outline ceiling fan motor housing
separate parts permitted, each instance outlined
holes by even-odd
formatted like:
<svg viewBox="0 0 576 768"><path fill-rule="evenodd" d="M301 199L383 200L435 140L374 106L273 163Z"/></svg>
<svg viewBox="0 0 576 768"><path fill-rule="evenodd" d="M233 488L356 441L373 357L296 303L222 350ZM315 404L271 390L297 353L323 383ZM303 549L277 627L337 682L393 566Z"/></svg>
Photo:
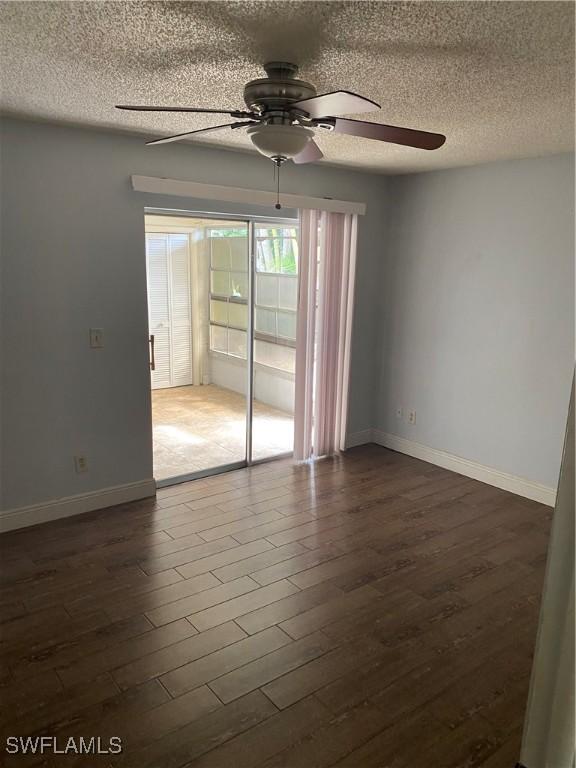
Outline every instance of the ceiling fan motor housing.
<svg viewBox="0 0 576 768"><path fill-rule="evenodd" d="M316 96L316 90L313 85L295 77L299 67L293 64L282 62L270 62L264 67L268 76L248 82L244 89L244 99L248 108L260 114L273 113L271 120L276 123L284 122L289 125L291 121L288 115L279 114L288 109L290 104L298 101Z"/></svg>

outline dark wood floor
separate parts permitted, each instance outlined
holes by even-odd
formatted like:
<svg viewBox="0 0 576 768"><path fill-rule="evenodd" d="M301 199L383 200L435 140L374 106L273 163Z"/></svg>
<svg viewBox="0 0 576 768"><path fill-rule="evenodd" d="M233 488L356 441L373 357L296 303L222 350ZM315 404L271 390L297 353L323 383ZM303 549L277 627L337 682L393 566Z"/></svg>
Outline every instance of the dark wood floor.
<svg viewBox="0 0 576 768"><path fill-rule="evenodd" d="M8 756L6 765L241 768L320 768L325 766L391 768L511 768L517 759L535 635L551 509L383 448L367 446L313 466L277 462L165 489L151 499L2 536L1 644L2 748L7 735L121 736L125 750L120 756Z"/></svg>

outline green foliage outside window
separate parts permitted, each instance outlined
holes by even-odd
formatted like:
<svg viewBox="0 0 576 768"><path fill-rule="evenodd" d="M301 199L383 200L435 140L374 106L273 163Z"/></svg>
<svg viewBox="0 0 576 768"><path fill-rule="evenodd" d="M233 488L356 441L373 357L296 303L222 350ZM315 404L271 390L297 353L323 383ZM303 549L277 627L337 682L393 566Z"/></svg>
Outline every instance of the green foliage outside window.
<svg viewBox="0 0 576 768"><path fill-rule="evenodd" d="M261 272L297 275L298 253L297 233L295 228L281 228L271 227L263 228L259 227L256 231L256 271Z"/></svg>
<svg viewBox="0 0 576 768"><path fill-rule="evenodd" d="M226 237L238 237L247 238L247 230L245 226L241 228L233 229L232 228L214 229L210 229L208 235L209 238Z"/></svg>
<svg viewBox="0 0 576 768"><path fill-rule="evenodd" d="M256 271L277 274L296 275L298 271L298 252L297 231L296 227L268 227L258 226L255 233L256 255ZM208 234L209 238L247 238L247 228L222 228L220 229L210 229Z"/></svg>

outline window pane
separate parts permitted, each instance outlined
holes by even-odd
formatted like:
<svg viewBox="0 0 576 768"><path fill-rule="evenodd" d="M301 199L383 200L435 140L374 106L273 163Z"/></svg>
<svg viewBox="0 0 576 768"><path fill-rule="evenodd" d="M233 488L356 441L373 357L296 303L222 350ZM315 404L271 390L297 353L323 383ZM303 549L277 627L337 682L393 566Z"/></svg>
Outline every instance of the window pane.
<svg viewBox="0 0 576 768"><path fill-rule="evenodd" d="M211 271L211 293L222 296L230 296L230 272Z"/></svg>
<svg viewBox="0 0 576 768"><path fill-rule="evenodd" d="M294 313L278 312L278 335L287 338L295 340L296 336L296 314Z"/></svg>
<svg viewBox="0 0 576 768"><path fill-rule="evenodd" d="M297 275L298 256L297 227L269 227L261 226L256 228L256 270L260 272L290 274Z"/></svg>
<svg viewBox="0 0 576 768"><path fill-rule="evenodd" d="M283 308L297 310L297 297L298 285L297 278L287 277L279 277L279 306Z"/></svg>
<svg viewBox="0 0 576 768"><path fill-rule="evenodd" d="M226 354L228 353L227 344L227 329L211 325L210 328L210 349L219 352Z"/></svg>
<svg viewBox="0 0 576 768"><path fill-rule="evenodd" d="M224 325L228 325L228 303L223 301L211 300L210 303L210 321Z"/></svg>
<svg viewBox="0 0 576 768"><path fill-rule="evenodd" d="M247 336L246 332L232 329L228 329L228 346L229 354L237 357L246 358L247 348Z"/></svg>
<svg viewBox="0 0 576 768"><path fill-rule="evenodd" d="M237 304L231 301L228 306L229 314L229 324L234 327L245 329L247 328L247 305L243 304Z"/></svg>
<svg viewBox="0 0 576 768"><path fill-rule="evenodd" d="M209 231L209 238L233 238L246 237L246 226L240 226L239 227L223 228L211 228Z"/></svg>
<svg viewBox="0 0 576 768"><path fill-rule="evenodd" d="M212 238L210 242L211 244L211 265L213 269L226 270L230 270L230 254L231 250L228 238Z"/></svg>
<svg viewBox="0 0 576 768"><path fill-rule="evenodd" d="M256 275L256 303L259 305L274 307L274 308L278 306L278 278L270 275Z"/></svg>
<svg viewBox="0 0 576 768"><path fill-rule="evenodd" d="M277 334L276 323L276 312L274 311L260 308L256 308L255 313L255 327L256 331L274 336Z"/></svg>
<svg viewBox="0 0 576 768"><path fill-rule="evenodd" d="M279 238L288 238L295 237L296 227L290 226L285 227L279 226L274 226L258 225L256 228L256 237L263 238L270 238L274 237Z"/></svg>
<svg viewBox="0 0 576 768"><path fill-rule="evenodd" d="M282 241L281 272L287 274L297 274L297 242L295 238L287 238Z"/></svg>
<svg viewBox="0 0 576 768"><path fill-rule="evenodd" d="M247 250L247 237L240 238L234 238L229 240L231 248L231 270L239 272L247 272L248 267Z"/></svg>
<svg viewBox="0 0 576 768"><path fill-rule="evenodd" d="M255 362L292 373L295 371L295 349L259 340L255 340L254 345L254 356Z"/></svg>
<svg viewBox="0 0 576 768"><path fill-rule="evenodd" d="M274 249L272 241L269 239L265 238L256 240L256 270L262 272L269 272L273 273L277 272L279 268L278 257Z"/></svg>
<svg viewBox="0 0 576 768"><path fill-rule="evenodd" d="M230 275L231 289L231 295L242 298L248 298L248 277L247 273L232 272Z"/></svg>
<svg viewBox="0 0 576 768"><path fill-rule="evenodd" d="M260 242L256 242L256 259L255 264L256 272L261 272L266 271L264 257L262 251Z"/></svg>

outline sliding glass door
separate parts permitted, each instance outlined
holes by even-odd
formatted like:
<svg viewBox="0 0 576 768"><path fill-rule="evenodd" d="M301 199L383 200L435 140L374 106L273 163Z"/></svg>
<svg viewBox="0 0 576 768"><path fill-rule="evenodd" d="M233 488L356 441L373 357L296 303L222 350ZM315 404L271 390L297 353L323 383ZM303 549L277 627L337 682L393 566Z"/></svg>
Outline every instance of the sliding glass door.
<svg viewBox="0 0 576 768"><path fill-rule="evenodd" d="M147 264L154 459L154 474L160 485L244 466L293 451L294 371L298 256L296 223L289 220L241 220L152 212L146 215L146 258Z"/></svg>
<svg viewBox="0 0 576 768"><path fill-rule="evenodd" d="M246 461L248 457L247 442L249 422L246 404L248 396L249 368L249 337L250 271L249 226L244 222L222 222L214 221L205 226L204 235L208 251L209 269L209 333L204 390L208 387L215 393L217 405L206 424L210 434L210 442L218 446L218 450L204 453L202 461L206 468L219 467Z"/></svg>
<svg viewBox="0 0 576 768"><path fill-rule="evenodd" d="M252 460L259 460L290 453L293 448L294 384L298 279L298 253L297 226L293 223L257 221L253 223L252 249L253 255L253 289L254 311L253 334L253 381Z"/></svg>

